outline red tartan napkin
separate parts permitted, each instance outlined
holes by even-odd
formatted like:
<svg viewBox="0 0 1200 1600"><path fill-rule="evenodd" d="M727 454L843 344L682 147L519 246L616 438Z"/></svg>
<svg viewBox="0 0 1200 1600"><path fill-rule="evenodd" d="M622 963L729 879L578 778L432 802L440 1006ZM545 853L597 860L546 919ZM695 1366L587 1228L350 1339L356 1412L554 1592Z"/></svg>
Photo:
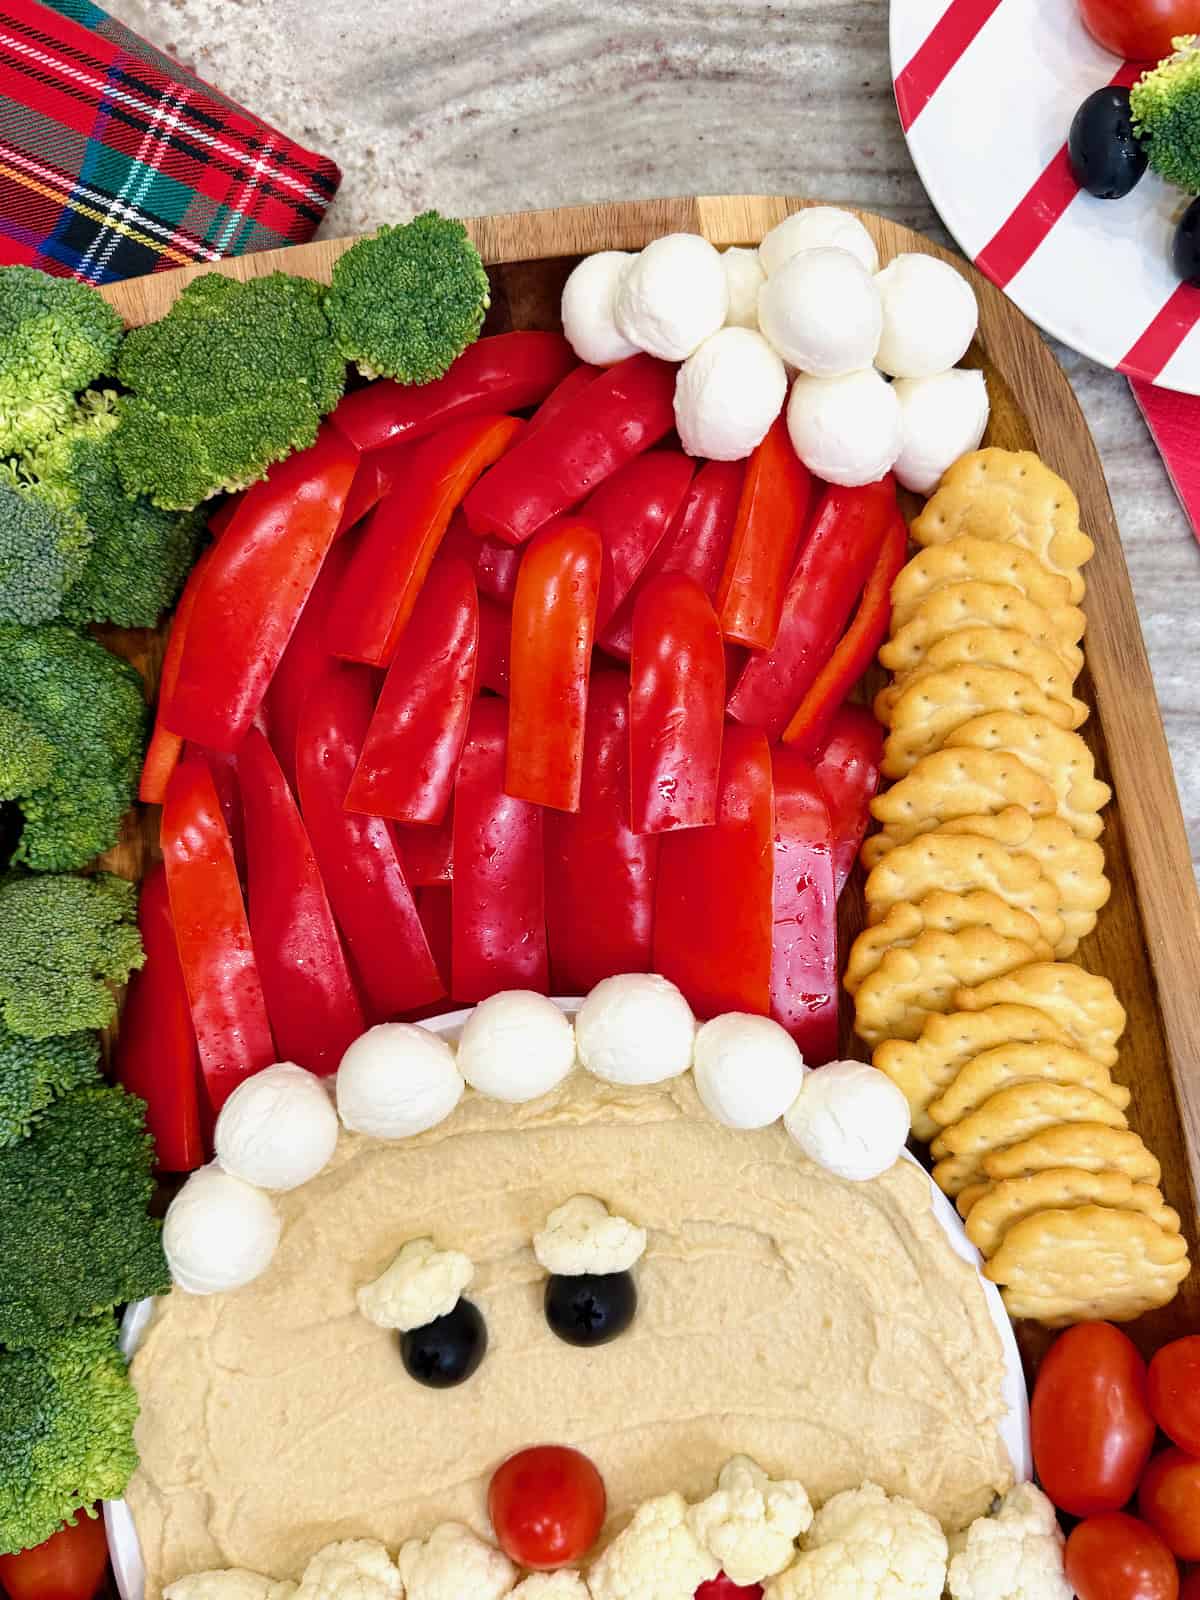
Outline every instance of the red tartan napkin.
<svg viewBox="0 0 1200 1600"><path fill-rule="evenodd" d="M1170 478L1196 535L1200 540L1200 398L1157 387L1143 380L1130 380L1133 393L1162 457Z"/></svg>

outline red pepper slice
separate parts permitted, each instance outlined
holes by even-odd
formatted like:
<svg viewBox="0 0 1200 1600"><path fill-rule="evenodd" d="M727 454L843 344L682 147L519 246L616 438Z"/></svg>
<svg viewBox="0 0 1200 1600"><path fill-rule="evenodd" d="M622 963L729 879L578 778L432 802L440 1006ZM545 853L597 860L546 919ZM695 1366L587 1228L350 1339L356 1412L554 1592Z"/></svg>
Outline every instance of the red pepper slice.
<svg viewBox="0 0 1200 1600"><path fill-rule="evenodd" d="M480 594L478 598L479 622L479 650L477 668L477 683L480 688L489 690L506 699L510 690L511 610Z"/></svg>
<svg viewBox="0 0 1200 1600"><path fill-rule="evenodd" d="M605 371L571 398L554 417L521 443L470 492L464 504L469 524L477 535L493 534L513 544L524 543L551 518L572 509L621 466L663 438L674 425L675 368L641 353Z"/></svg>
<svg viewBox="0 0 1200 1600"><path fill-rule="evenodd" d="M271 468L266 480L248 489L230 525L212 552L198 589L169 713L171 730L208 748L232 750L240 743L262 701L336 533L357 461L357 451L326 425L314 445Z"/></svg>
<svg viewBox="0 0 1200 1600"><path fill-rule="evenodd" d="M514 595L523 552L521 546L514 547L498 539L488 537L479 540L475 566L477 580L480 592L509 605Z"/></svg>
<svg viewBox="0 0 1200 1600"><path fill-rule="evenodd" d="M601 646L609 653L628 661L631 649L633 607L641 587L661 573L676 572L692 577L713 600L727 556L745 470L740 462L707 462L692 481L668 531L647 562L631 594L627 596L599 638Z"/></svg>
<svg viewBox="0 0 1200 1600"><path fill-rule="evenodd" d="M226 827L229 833L239 878L244 884L246 863L245 838L241 800L239 791L236 754L228 752L204 751L200 747L187 745L185 751L202 755L211 774Z"/></svg>
<svg viewBox="0 0 1200 1600"><path fill-rule="evenodd" d="M484 416L451 424L417 449L403 481L372 513L355 559L343 581L330 619L329 638L336 654L350 660L386 667L413 611L418 594L458 505L475 479L506 452L523 423L510 417Z"/></svg>
<svg viewBox="0 0 1200 1600"><path fill-rule="evenodd" d="M692 477L694 462L680 451L654 450L633 459L603 483L585 502L580 514L599 531L603 544L604 562L597 618L597 631L608 625L660 545L679 510Z"/></svg>
<svg viewBox="0 0 1200 1600"><path fill-rule="evenodd" d="M247 843L247 877L249 922L278 1055L323 1076L335 1072L346 1049L364 1030L363 1015L309 837L279 763L263 733L252 729L238 752L238 773Z"/></svg>
<svg viewBox="0 0 1200 1600"><path fill-rule="evenodd" d="M783 733L784 741L809 757L820 745L839 706L872 663L888 629L891 613L891 589L907 557L908 531L900 511L895 508L851 625L818 673Z"/></svg>
<svg viewBox="0 0 1200 1600"><path fill-rule="evenodd" d="M582 363L566 375L542 402L529 420L526 435L534 433L557 416L575 396L602 372L602 368Z"/></svg>
<svg viewBox="0 0 1200 1600"><path fill-rule="evenodd" d="M454 879L452 895L452 993L468 1004L510 987L547 991L548 973L545 920L542 809L504 792L508 709L501 700L483 698L475 703L459 767L454 804Z"/></svg>
<svg viewBox="0 0 1200 1600"><path fill-rule="evenodd" d="M393 832L403 864L406 879L412 888L449 885L453 879L453 810L452 805L437 826L396 827Z"/></svg>
<svg viewBox="0 0 1200 1600"><path fill-rule="evenodd" d="M206 550L193 567L180 596L173 616L160 672L154 728L144 758L138 793L139 800L148 804L161 804L171 775L182 751L183 739L165 726L164 713L169 711L178 679L180 664L200 582L211 552Z"/></svg>
<svg viewBox="0 0 1200 1600"><path fill-rule="evenodd" d="M404 385L383 379L345 395L331 416L334 424L360 451L369 452L394 443L424 438L447 423L476 415L517 410L540 403L577 364L577 359L561 333L524 331L481 338L463 352L443 377L422 385Z"/></svg>
<svg viewBox="0 0 1200 1600"><path fill-rule="evenodd" d="M296 749L299 804L324 885L358 977L369 1021L384 1021L440 998L444 991L419 920L390 825L385 819L347 811L344 802L370 722L374 698L372 674L359 668L332 663L310 692L302 714Z"/></svg>
<svg viewBox="0 0 1200 1600"><path fill-rule="evenodd" d="M408 627L404 630L386 676L345 801L348 809L412 824L435 824L441 820L449 804L475 688L478 641L478 606L473 574L463 561L436 562L424 587Z"/></svg>
<svg viewBox="0 0 1200 1600"><path fill-rule="evenodd" d="M782 617L773 647L751 657L742 670L728 704L729 715L745 724L763 728L772 740L779 738L793 711L808 692L832 652L877 557L886 530L895 512L895 485L890 477L861 488L830 487L826 490L787 587Z"/></svg>
<svg viewBox="0 0 1200 1600"><path fill-rule="evenodd" d="M550 811L545 814L546 911L550 964L555 994L585 994L604 977L651 969L653 920L658 844L656 835L634 833L629 822L629 683L624 672L599 665L593 670L588 700L579 811L572 813Z"/></svg>
<svg viewBox="0 0 1200 1600"><path fill-rule="evenodd" d="M207 527L213 539L218 539L229 525L238 510L244 491L227 494L207 515Z"/></svg>
<svg viewBox="0 0 1200 1600"><path fill-rule="evenodd" d="M634 610L631 667L630 716L631 819L635 832L662 832L713 825L718 814L718 779L721 760L725 661L717 618L708 597L692 578L667 573L643 587Z"/></svg>
<svg viewBox="0 0 1200 1600"><path fill-rule="evenodd" d="M603 557L599 534L585 522L565 521L543 529L526 547L513 606L508 731L505 784L507 794L566 812L578 809L590 664Z"/></svg>
<svg viewBox="0 0 1200 1600"><path fill-rule="evenodd" d="M452 930L452 892L448 886L428 886L419 888L416 896L417 906L422 926L448 995L451 972Z"/></svg>
<svg viewBox="0 0 1200 1600"><path fill-rule="evenodd" d="M338 538L355 526L391 491L406 469L413 453L410 444L405 442L363 454L359 459L336 534Z"/></svg>
<svg viewBox="0 0 1200 1600"><path fill-rule="evenodd" d="M717 605L725 638L759 650L771 649L779 629L788 577L806 520L811 490L811 477L794 452L784 418L780 416L748 459L733 535L718 590Z"/></svg>
<svg viewBox="0 0 1200 1600"><path fill-rule="evenodd" d="M189 1172L205 1163L205 1150L199 1115L199 1058L186 986L183 979L170 909L165 868L161 862L152 866L142 882L137 919L146 955L145 965L131 977L122 1010L114 1057L117 1082L145 1101L147 1127L155 1142L157 1168L167 1172Z"/></svg>
<svg viewBox="0 0 1200 1600"><path fill-rule="evenodd" d="M781 746L771 751L774 795L774 851L773 944L771 974L771 1015L790 1032L810 1066L821 1065L837 1056L839 994L837 952L837 917L830 816L819 782L809 764L790 749Z"/></svg>
<svg viewBox="0 0 1200 1600"><path fill-rule="evenodd" d="M214 1116L238 1084L277 1059L229 833L209 767L201 754L188 751L180 761L169 782L162 811L161 842L178 953L189 1002L209 1108Z"/></svg>
<svg viewBox="0 0 1200 1600"><path fill-rule="evenodd" d="M835 895L839 898L852 870L870 819L870 802L878 790L885 733L869 709L861 705L846 703L832 716L827 738L813 760L813 769L828 804L832 831Z"/></svg>
<svg viewBox="0 0 1200 1600"><path fill-rule="evenodd" d="M716 826L668 833L661 839L655 908L654 968L677 984L699 1016L708 1017L728 1011L768 1013L772 959L773 883L773 817L771 759L767 740L761 732L732 725L726 729L721 759L719 809Z"/></svg>

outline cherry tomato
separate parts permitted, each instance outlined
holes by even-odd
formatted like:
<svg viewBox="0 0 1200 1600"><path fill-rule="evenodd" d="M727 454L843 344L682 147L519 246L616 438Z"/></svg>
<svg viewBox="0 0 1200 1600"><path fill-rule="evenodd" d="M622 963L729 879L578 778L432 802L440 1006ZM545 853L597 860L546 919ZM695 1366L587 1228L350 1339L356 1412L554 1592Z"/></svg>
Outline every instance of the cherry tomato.
<svg viewBox="0 0 1200 1600"><path fill-rule="evenodd" d="M1066 1578L1080 1600L1177 1600L1179 1593L1178 1567L1170 1551L1152 1528L1130 1516L1118 1513L1095 1517L1080 1523L1068 1538L1065 1554Z"/></svg>
<svg viewBox="0 0 1200 1600"><path fill-rule="evenodd" d="M589 1458L576 1450L556 1445L540 1445L519 1452L503 1462L493 1475L488 1492L488 1512L500 1546L515 1563L536 1570L548 1570L578 1561L593 1545L603 1524L606 1511L606 1493L601 1475Z"/></svg>
<svg viewBox="0 0 1200 1600"><path fill-rule="evenodd" d="M1131 1499L1151 1451L1156 1429L1146 1399L1146 1366L1130 1340L1110 1323L1096 1323L1073 1326L1056 1341L1041 1365L1031 1404L1032 1446L1037 1475L1048 1497L1059 1508L1081 1518L1119 1509Z"/></svg>
<svg viewBox="0 0 1200 1600"><path fill-rule="evenodd" d="M1160 1349L1151 1362L1148 1381L1149 1405L1159 1426L1181 1449L1200 1457L1200 1335L1178 1339Z"/></svg>
<svg viewBox="0 0 1200 1600"><path fill-rule="evenodd" d="M694 1592L694 1600L761 1600L763 1590L760 1584L741 1586L735 1584L722 1572L715 1578L701 1583Z"/></svg>
<svg viewBox="0 0 1200 1600"><path fill-rule="evenodd" d="M1138 1508L1142 1517L1153 1526L1176 1556L1189 1561L1200 1561L1200 1460L1176 1448L1170 1448L1156 1456L1151 1462L1142 1479L1138 1495Z"/></svg>
<svg viewBox="0 0 1200 1600"><path fill-rule="evenodd" d="M108 1555L104 1524L99 1517L90 1517L81 1512L74 1526L66 1525L41 1545L19 1553L0 1556L0 1583L11 1600L91 1600L102 1584L107 1567Z"/></svg>
<svg viewBox="0 0 1200 1600"><path fill-rule="evenodd" d="M1080 11L1085 25L1099 43L1116 55L1132 61L1157 61L1172 52L1172 40L1178 36L1200 32L1200 0L1080 0Z"/></svg>

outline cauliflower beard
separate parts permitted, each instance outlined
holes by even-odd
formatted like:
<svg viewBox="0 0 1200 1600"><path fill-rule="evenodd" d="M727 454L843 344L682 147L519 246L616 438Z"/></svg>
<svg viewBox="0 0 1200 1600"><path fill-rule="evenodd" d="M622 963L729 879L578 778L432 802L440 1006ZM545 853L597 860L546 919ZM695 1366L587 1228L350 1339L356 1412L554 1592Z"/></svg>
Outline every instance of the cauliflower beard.
<svg viewBox="0 0 1200 1600"><path fill-rule="evenodd" d="M127 1492L147 1566L147 1600L180 1575L229 1566L296 1579L311 1554L333 1539L376 1537L392 1548L451 1519L490 1537L485 1498L490 1472L511 1452L544 1441L584 1449L606 1479L611 1534L643 1500L674 1490L703 1499L730 1455L749 1454L773 1476L800 1479L816 1504L869 1478L931 1512L951 1531L968 1523L1012 1480L1000 1435L1002 1357L978 1277L951 1250L931 1210L928 1179L904 1161L869 1184L838 1180L807 1161L780 1125L751 1132L726 1129L706 1115L688 1078L646 1088L611 1086L578 1072L543 1100L515 1108L469 1093L445 1123L395 1144L342 1132L333 1160L312 1183L277 1197L283 1236L268 1272L238 1292L197 1298L176 1290L161 1300L131 1369L142 1407L136 1438L142 1463ZM469 1256L477 1268L469 1295L486 1319L490 1347L477 1373L455 1390L426 1389L406 1376L395 1335L368 1323L355 1304L356 1289L380 1275L406 1241L424 1235ZM610 1345L583 1350L557 1340L542 1314L545 1277L530 1244L551 1210L582 1191L649 1230L648 1250L635 1268L640 1306L632 1325Z"/></svg>

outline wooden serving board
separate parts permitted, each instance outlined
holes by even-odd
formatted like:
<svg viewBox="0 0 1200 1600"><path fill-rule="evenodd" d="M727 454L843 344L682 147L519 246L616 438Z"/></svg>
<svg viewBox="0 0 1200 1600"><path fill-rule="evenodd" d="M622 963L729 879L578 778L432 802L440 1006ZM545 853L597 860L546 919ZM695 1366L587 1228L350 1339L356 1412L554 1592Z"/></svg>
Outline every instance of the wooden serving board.
<svg viewBox="0 0 1200 1600"><path fill-rule="evenodd" d="M979 336L969 359L986 373L992 408L987 442L1009 448L1033 448L1073 486L1097 554L1086 570L1087 664L1079 692L1095 709L1082 731L1096 755L1097 772L1115 789L1102 837L1113 896L1079 954L1084 965L1111 978L1130 1017L1117 1075L1133 1089L1132 1119L1162 1163L1165 1196L1184 1216L1194 1261L1200 1269L1200 1022L1200 910L1187 839L1135 604L1100 461L1069 384L1035 328L1005 296L970 267L930 241L883 218L862 215L885 260L901 251L921 251L949 261L972 283L980 306ZM726 196L611 204L471 219L467 225L491 271L494 297L486 331L557 327L561 286L578 256L601 249L635 249L672 230L700 232L718 246L756 244L771 226L807 202L791 197ZM333 240L222 262L214 269L243 280L280 269L324 281L351 240ZM111 286L103 293L132 326L161 318L200 268L188 268ZM1147 1348L1200 1327L1200 1274L1195 1270L1174 1305L1137 1323L1131 1330ZM136 878L152 848L157 819L145 816L108 860L116 869ZM161 642L146 634L117 634L111 642L153 675ZM848 890L843 930L848 939L862 922L861 893ZM1030 1329L1026 1354L1035 1360L1041 1339Z"/></svg>

